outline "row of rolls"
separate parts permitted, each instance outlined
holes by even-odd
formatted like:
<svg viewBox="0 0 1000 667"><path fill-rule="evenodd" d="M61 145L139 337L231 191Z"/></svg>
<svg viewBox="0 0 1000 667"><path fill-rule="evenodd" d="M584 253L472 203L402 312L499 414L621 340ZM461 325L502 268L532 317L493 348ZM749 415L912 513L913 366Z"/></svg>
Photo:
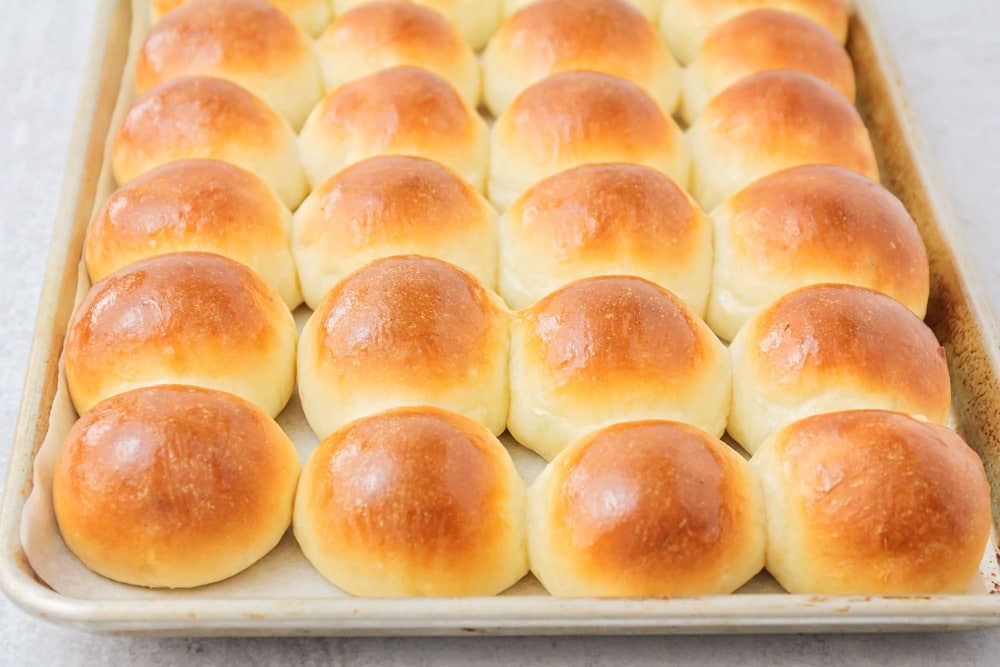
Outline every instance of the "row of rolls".
<svg viewBox="0 0 1000 667"><path fill-rule="evenodd" d="M777 2L752 12L739 1L630 3L608 0L509 2L506 22L499 2L332 3L285 0L154 1L155 22L135 61L137 93L114 135L111 164L120 187L98 209L87 232L85 260L93 285L68 324L64 361L69 394L81 418L69 434L53 479L54 508L65 543L94 571L118 581L152 587L194 587L235 575L271 551L291 523L302 551L322 575L348 593L367 596L496 595L532 571L551 594L567 596L662 596L730 593L765 567L789 592L885 594L963 592L974 577L990 531L989 489L981 461L946 424L952 394L944 351L924 321L929 289L927 251L904 205L882 186L868 134L853 104L853 74L844 47L848 7L838 0ZM296 391L319 444L306 458L274 421ZM529 487L498 437L505 432L548 462ZM303 301L312 310L299 335L292 313ZM495 116L492 130L476 110Z"/></svg>

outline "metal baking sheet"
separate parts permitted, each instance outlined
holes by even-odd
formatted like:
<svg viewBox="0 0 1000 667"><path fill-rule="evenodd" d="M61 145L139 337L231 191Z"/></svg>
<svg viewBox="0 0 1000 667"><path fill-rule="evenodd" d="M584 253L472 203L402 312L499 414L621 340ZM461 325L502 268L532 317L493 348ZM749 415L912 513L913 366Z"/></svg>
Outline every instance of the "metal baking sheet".
<svg viewBox="0 0 1000 667"><path fill-rule="evenodd" d="M114 187L107 161L107 139L132 91L126 75L135 41L132 0L104 0L99 7L97 28L63 187L0 515L0 586L17 605L40 618L92 632L152 635L387 635L833 632L966 629L1000 624L1000 578L994 546L984 555L983 578L969 594L946 596L800 596L781 593L765 573L735 595L668 599L555 599L529 580L500 596L490 598L377 600L289 593L254 597L214 594L210 587L196 595L181 590L140 599L83 599L55 592L32 570L20 542L20 524L25 501L32 489L35 455L48 433L59 381L58 364L66 328L82 278L78 270L86 227L93 210ZM1000 511L1000 334L954 215L921 145L899 76L869 1L856 0L848 47L857 70L859 106L879 155L884 184L901 198L917 222L927 246L931 265L931 297L926 319L948 352L953 385L955 426L984 460L993 491L995 526Z"/></svg>

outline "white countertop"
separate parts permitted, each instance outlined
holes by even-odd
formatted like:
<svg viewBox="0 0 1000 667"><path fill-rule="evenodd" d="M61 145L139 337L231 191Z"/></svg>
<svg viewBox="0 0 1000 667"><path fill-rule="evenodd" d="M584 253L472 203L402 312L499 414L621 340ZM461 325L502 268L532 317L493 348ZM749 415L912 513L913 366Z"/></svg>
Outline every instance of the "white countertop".
<svg viewBox="0 0 1000 667"><path fill-rule="evenodd" d="M778 661L815 665L897 662L913 665L997 664L1000 659L1000 630L949 634L844 636L778 636L594 638L288 639L160 639L96 637L54 626L26 615L0 595L0 665L133 664L137 665L208 664L514 664L537 663L593 664L628 663L771 664ZM0 233L0 350L0 432L9 443L14 427L54 217L97 0L38 0L26 2L5 1L0 30L0 200L3 204ZM876 0L931 154L942 174L996 312L1000 312L1000 27L1000 5L990 0ZM0 471L6 472L8 445L0 447Z"/></svg>

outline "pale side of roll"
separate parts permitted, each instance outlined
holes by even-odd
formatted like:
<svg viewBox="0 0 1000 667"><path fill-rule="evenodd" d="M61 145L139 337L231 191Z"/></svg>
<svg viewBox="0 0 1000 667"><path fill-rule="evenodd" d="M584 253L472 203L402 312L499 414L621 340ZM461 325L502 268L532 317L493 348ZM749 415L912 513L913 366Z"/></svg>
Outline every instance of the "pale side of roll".
<svg viewBox="0 0 1000 667"><path fill-rule="evenodd" d="M792 291L758 312L739 332L728 349L733 359L733 392L727 432L748 451L754 453L766 438L791 422L814 414L852 409L875 408L905 412L934 423L945 424L951 402L951 388L945 352L929 327L900 303L878 292L849 285L819 284Z"/></svg>
<svg viewBox="0 0 1000 667"><path fill-rule="evenodd" d="M932 595L967 593L978 572L991 530L990 489L981 459L954 431L898 413L874 409L821 414L792 423L769 440L752 458L767 501L768 541L766 567L789 593L804 595Z"/></svg>
<svg viewBox="0 0 1000 667"><path fill-rule="evenodd" d="M688 424L665 421L641 421L612 425L581 438L557 455L528 490L528 543L532 571L549 592L556 597L592 597L725 595L736 591L763 568L765 557L765 506L759 483L748 462L722 441Z"/></svg>
<svg viewBox="0 0 1000 667"><path fill-rule="evenodd" d="M91 281L95 282L135 261L156 255L182 251L199 251L216 253L244 263L255 271L279 293L287 306L292 310L303 302L290 245L291 214L266 183L254 174L228 163L212 160L181 160L164 164L134 179L111 194L101 206L90 223L85 244L85 258Z"/></svg>
<svg viewBox="0 0 1000 667"><path fill-rule="evenodd" d="M138 389L103 400L73 425L63 446L53 473L53 505L61 536L71 551L96 573L126 584L160 588L191 588L227 579L251 566L275 546L289 527L300 465L296 449L282 429L258 407L231 394L192 386L170 385Z"/></svg>
<svg viewBox="0 0 1000 667"><path fill-rule="evenodd" d="M511 324L510 381L511 403L507 427L517 441L549 460L586 433L618 422L651 419L684 421L720 437L725 429L730 399L731 369L728 351L711 331L677 296L650 282L633 276L607 276L583 279L566 285L527 309L516 312Z"/></svg>
<svg viewBox="0 0 1000 667"><path fill-rule="evenodd" d="M433 407L401 407L351 422L322 441L305 465L295 502L294 532L304 554L322 575L349 594L366 597L418 597L493 596L519 581L528 571L525 531L525 486L506 449L489 430L464 416Z"/></svg>
<svg viewBox="0 0 1000 667"><path fill-rule="evenodd" d="M684 190L660 172L637 164L611 163L584 165L556 174L535 185L503 214L499 225L501 254L500 293L513 309L526 308L564 284L586 277L611 274L633 275L645 278L675 293L697 316L703 317L711 284L712 244L711 221Z"/></svg>

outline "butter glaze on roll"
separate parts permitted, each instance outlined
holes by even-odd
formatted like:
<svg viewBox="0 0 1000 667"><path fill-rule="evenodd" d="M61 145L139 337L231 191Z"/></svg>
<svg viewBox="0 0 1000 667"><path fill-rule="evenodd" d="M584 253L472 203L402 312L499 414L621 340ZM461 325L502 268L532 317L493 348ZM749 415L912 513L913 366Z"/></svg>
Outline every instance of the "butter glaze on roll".
<svg viewBox="0 0 1000 667"><path fill-rule="evenodd" d="M287 207L294 209L309 192L291 127L280 115L258 97L234 83L214 77L193 76L168 80L141 95L130 105L113 139L112 162L115 181L121 186L143 173L170 161L195 158L210 158L232 163L256 174L268 182Z"/></svg>
<svg viewBox="0 0 1000 667"><path fill-rule="evenodd" d="M329 0L267 0L268 3L282 11L307 33L314 37L320 35L330 21L331 16ZM166 13L180 6L188 3L193 0L152 0L151 16L154 23L160 19Z"/></svg>
<svg viewBox="0 0 1000 667"><path fill-rule="evenodd" d="M502 17L502 0L413 0L415 3L437 11L452 23L474 51L481 50L500 24ZM335 15L339 16L355 6L367 4L372 0L331 0Z"/></svg>
<svg viewBox="0 0 1000 667"><path fill-rule="evenodd" d="M196 387L173 385L138 389L104 400L87 413L71 428L56 464L53 479L53 504L60 531L68 547L92 570L115 581L146 587L187 588L216 582L239 573L267 554L278 543L291 521L292 505L300 468L297 450L279 426L257 407L231 394Z"/></svg>
<svg viewBox="0 0 1000 667"><path fill-rule="evenodd" d="M810 75L790 70L776 70L757 73L744 78L722 92L711 101L687 133L693 160L691 193L706 211L710 211L725 199L759 178L786 168L806 164L830 164L847 168L878 182L878 167L869 135L855 107L832 86Z"/></svg>
<svg viewBox="0 0 1000 667"><path fill-rule="evenodd" d="M824 27L842 44L846 42L849 20L850 0L666 0L661 6L660 27L667 44L680 63L687 64L694 58L698 48L715 26L733 17L748 11L764 8L775 9L800 15Z"/></svg>
<svg viewBox="0 0 1000 667"><path fill-rule="evenodd" d="M151 256L181 251L213 252L244 263L254 270L279 293L290 310L298 307L302 299L290 246L291 214L266 183L253 174L228 163L212 160L183 160L165 164L136 178L110 195L90 222L85 248L85 257L91 281L95 282L130 263Z"/></svg>
<svg viewBox="0 0 1000 667"><path fill-rule="evenodd" d="M681 71L653 26L636 9L619 0L542 0L533 3L511 16L492 38L483 55L484 99L493 116L499 116L520 92L548 75L571 70L589 70L621 77L634 83L647 92L667 114L676 107L681 85Z"/></svg>
<svg viewBox="0 0 1000 667"><path fill-rule="evenodd" d="M550 460L573 441L594 430L618 422L646 419L666 419L688 422L719 437L724 432L730 399L731 373L729 354L710 329L673 294L639 277L608 276L581 279L552 293L528 309L517 312L511 324L510 407L508 430L520 443Z"/></svg>
<svg viewBox="0 0 1000 667"><path fill-rule="evenodd" d="M277 293L246 265L212 253L183 252L157 256L134 262L94 284L69 321L65 350L66 377L71 397L79 415L104 398L139 387L164 384L188 384L230 392L260 406L269 416L276 416L288 401L295 383L295 347L297 334L293 317Z"/></svg>
<svg viewBox="0 0 1000 667"><path fill-rule="evenodd" d="M501 210L506 209L534 184L559 172L588 163L626 162L640 164L659 170L683 188L687 188L691 157L684 135L671 118L662 111L655 101L634 84L619 78L594 72L579 71L559 73L542 80L523 91L497 120L492 130L489 181L489 199Z"/></svg>
<svg viewBox="0 0 1000 667"><path fill-rule="evenodd" d="M504 430L508 406L507 370L509 313L500 298L463 270L437 259L412 255L377 259L344 278L326 294L306 324L298 351L299 393L306 418L316 434L322 439L348 421L403 405L431 405L465 414L498 435Z"/></svg>
<svg viewBox="0 0 1000 667"><path fill-rule="evenodd" d="M690 425L664 421L643 421L613 425L577 440L550 463L528 490L528 539L532 571L552 595L561 597L688 596L732 593L763 568L765 549L764 500L757 480L749 464L725 443Z"/></svg>
<svg viewBox="0 0 1000 667"><path fill-rule="evenodd" d="M818 413L855 409L874 408L905 412L938 424L946 423L951 396L945 352L928 326L891 297L863 288L844 285L816 285L796 290L761 310L741 329L729 348L733 362L733 392L727 432L752 454L767 437L793 421Z"/></svg>
<svg viewBox="0 0 1000 667"><path fill-rule="evenodd" d="M525 486L504 446L488 430L461 415L430 407L408 407L392 410L352 422L323 440L306 463L296 498L294 514L294 533L305 555L325 578L352 595L372 597L452 596L496 595L518 581L528 570L525 537Z"/></svg>
<svg viewBox="0 0 1000 667"><path fill-rule="evenodd" d="M320 71L309 40L288 16L263 0L194 0L174 10L152 27L138 54L135 72L137 91L141 93L169 79L189 75L210 75L233 81L255 94L284 116L294 128L298 128L323 94Z"/></svg>
<svg viewBox="0 0 1000 667"><path fill-rule="evenodd" d="M352 165L326 181L305 200L294 215L293 247L307 302L314 309L330 288L346 275L373 260L394 255L415 254L437 257L469 271L487 287L495 288L497 270L496 211L474 188L445 167L433 161L407 156L379 156Z"/></svg>
<svg viewBox="0 0 1000 667"><path fill-rule="evenodd" d="M712 242L711 222L688 194L660 172L640 165L617 163L580 166L554 175L534 186L505 213L500 222L501 261L500 293L512 308L526 308L561 286L578 279L597 275L620 274L640 276L674 292L700 317L704 314L711 282Z"/></svg>
<svg viewBox="0 0 1000 667"><path fill-rule="evenodd" d="M649 21L655 25L660 12L660 6L663 0L624 0L630 5L638 9ZM509 17L522 8L535 3L539 0L504 0L504 8L505 16Z"/></svg>
<svg viewBox="0 0 1000 667"><path fill-rule="evenodd" d="M489 134L484 120L442 77L422 68L399 66L386 69L347 83L328 94L311 113L299 137L299 146L306 172L314 187L347 166L376 155L399 154L424 157L444 164L481 191L484 187L489 157Z"/></svg>
<svg viewBox="0 0 1000 667"><path fill-rule="evenodd" d="M436 11L408 2L369 2L340 15L327 29L318 42L317 48L326 88L332 90L346 82L392 66L409 65L427 69L447 80L474 108L480 99L480 75L478 63L471 49L451 23Z"/></svg>
<svg viewBox="0 0 1000 667"><path fill-rule="evenodd" d="M755 311L789 291L811 284L830 282L858 285L890 295L921 318L925 315L929 292L928 255L916 225L901 202L882 186L849 170L827 165L808 165L785 170L759 180L733 196L713 211L715 247L713 277L707 322L723 340L730 340Z"/></svg>
<svg viewBox="0 0 1000 667"><path fill-rule="evenodd" d="M805 72L832 85L853 103L855 98L855 81L852 62L844 47L823 27L803 17L783 11L763 9L744 13L717 26L703 42L690 66L685 70L682 115L689 126L713 97L743 77L762 71L788 69Z"/></svg>
<svg viewBox="0 0 1000 667"><path fill-rule="evenodd" d="M756 469L767 499L768 527L767 568L784 588L794 594L841 595L924 595L965 593L976 576L991 531L990 490L981 459L951 430L892 412L864 410L819 415L798 421L779 432L750 461Z"/></svg>

